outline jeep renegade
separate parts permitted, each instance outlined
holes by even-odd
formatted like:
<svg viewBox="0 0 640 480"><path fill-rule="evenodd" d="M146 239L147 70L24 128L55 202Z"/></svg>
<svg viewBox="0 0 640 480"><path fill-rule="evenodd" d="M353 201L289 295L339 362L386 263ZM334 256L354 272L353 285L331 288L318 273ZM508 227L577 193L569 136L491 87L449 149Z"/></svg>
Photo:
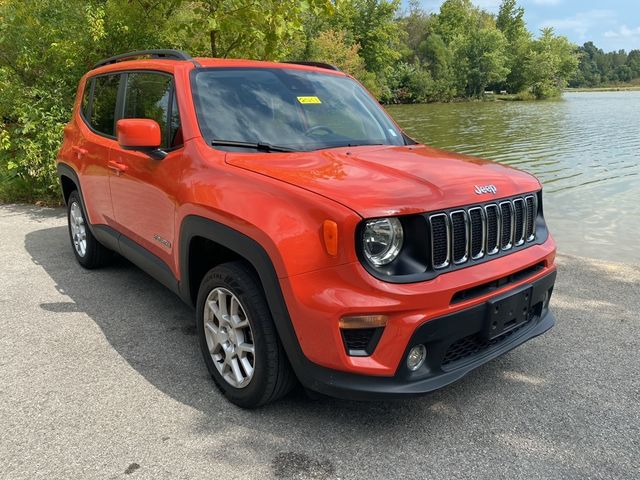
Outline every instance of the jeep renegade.
<svg viewBox="0 0 640 480"><path fill-rule="evenodd" d="M541 185L533 176L510 167L418 144L406 135L357 81L330 65L309 62L284 63L196 58L175 50L152 50L121 55L102 61L81 79L71 121L66 127L57 167L67 209L71 245L79 265L90 269L105 265L117 251L195 307L199 342L208 371L227 399L243 407L255 407L284 396L298 380L308 390L342 398L367 399L423 394L442 387L551 328L555 320L548 306L555 280L555 244L544 223Z"/></svg>

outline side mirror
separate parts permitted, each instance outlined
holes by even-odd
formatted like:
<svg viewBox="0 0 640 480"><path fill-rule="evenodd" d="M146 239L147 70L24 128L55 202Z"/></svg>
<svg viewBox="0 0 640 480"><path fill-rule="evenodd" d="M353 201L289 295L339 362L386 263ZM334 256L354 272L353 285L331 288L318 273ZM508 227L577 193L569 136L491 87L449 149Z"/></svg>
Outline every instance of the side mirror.
<svg viewBox="0 0 640 480"><path fill-rule="evenodd" d="M116 129L117 141L123 149L136 150L147 153L153 157L160 159L165 157L167 153L161 150L161 130L159 125L155 120L149 119L119 119L116 124Z"/></svg>

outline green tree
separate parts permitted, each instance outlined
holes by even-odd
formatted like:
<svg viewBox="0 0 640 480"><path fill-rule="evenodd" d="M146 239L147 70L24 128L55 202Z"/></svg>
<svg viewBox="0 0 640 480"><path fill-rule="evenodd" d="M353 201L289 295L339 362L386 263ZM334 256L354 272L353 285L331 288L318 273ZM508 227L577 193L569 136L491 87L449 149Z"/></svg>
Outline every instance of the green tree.
<svg viewBox="0 0 640 480"><path fill-rule="evenodd" d="M519 92L525 89L527 79L524 74L526 57L531 47L532 38L531 33L527 30L524 18L524 9L517 6L516 0L503 0L496 21L496 26L504 35L507 41L505 53L506 55L506 62L505 66L509 69L509 73L506 78L504 86L508 91L515 92Z"/></svg>
<svg viewBox="0 0 640 480"><path fill-rule="evenodd" d="M272 60L282 58L290 52L292 43L297 36L302 34L305 15L321 15L333 10L333 3L329 0L265 0L258 2L254 0L208 0L185 3L179 10L174 21L178 31L174 40L192 52L217 57L241 57Z"/></svg>
<svg viewBox="0 0 640 480"><path fill-rule="evenodd" d="M432 80L428 71L422 69L416 64L411 64L404 62L399 62L387 78L386 90L382 100L386 103L420 103L427 102L431 96Z"/></svg>
<svg viewBox="0 0 640 480"><path fill-rule="evenodd" d="M146 48L162 44L160 26L172 8L177 6L176 2L159 2L148 8L144 2L129 2L122 0L84 2L77 0L40 0L36 2L24 2L20 0L5 0L0 3L0 116L3 120L0 124L0 188L5 191L16 188L20 190L17 195L25 199L57 197L58 188L55 173L55 158L62 139L63 127L69 118L79 79L100 58L136 48Z"/></svg>
<svg viewBox="0 0 640 480"><path fill-rule="evenodd" d="M444 41L449 46L457 37L464 37L470 33L474 28L476 23L474 17L475 8L470 0L445 0L440 9L440 13L437 16L437 21L434 30Z"/></svg>
<svg viewBox="0 0 640 480"><path fill-rule="evenodd" d="M431 101L446 101L452 99L456 94L456 79L453 67L453 54L438 34L433 33L426 38L419 46L419 56L429 71L433 80Z"/></svg>
<svg viewBox="0 0 640 480"><path fill-rule="evenodd" d="M577 53L574 46L570 43L566 37L555 35L552 28L544 28L540 38L533 42L532 49L527 59L525 67L525 73L529 80L532 92L537 99L547 98L559 95L562 89L566 86L568 81L574 74L579 62Z"/></svg>
<svg viewBox="0 0 640 480"><path fill-rule="evenodd" d="M408 14L399 20L401 28L404 32L404 42L405 50L403 54L408 61L414 61L416 56L420 56L421 50L420 46L432 32L433 26L435 22L434 17L428 14L422 8L418 0L410 0Z"/></svg>
<svg viewBox="0 0 640 480"><path fill-rule="evenodd" d="M335 65L345 72L357 78L374 96L379 97L381 94L377 81L376 76L366 70L363 59L359 55L360 46L357 44L349 44L346 38L345 32L332 30L327 30L320 33L316 38L312 40L309 49L308 59L317 61L326 62Z"/></svg>
<svg viewBox="0 0 640 480"><path fill-rule="evenodd" d="M455 69L459 77L458 84L463 85L466 95L473 97L478 97L482 96L488 85L505 81L508 74L507 59L504 53L507 42L502 32L494 28L484 28L471 31L467 37L458 36L452 45L455 52Z"/></svg>
<svg viewBox="0 0 640 480"><path fill-rule="evenodd" d="M337 29L349 32L354 42L360 46L359 54L364 60L367 71L382 75L387 72L401 56L400 48L402 32L400 23L395 19L401 0L345 0L337 3L335 13L331 18L331 22Z"/></svg>
<svg viewBox="0 0 640 480"><path fill-rule="evenodd" d="M636 78L640 77L640 50L633 50L629 52L626 63L629 68L630 68L631 72L632 78Z"/></svg>

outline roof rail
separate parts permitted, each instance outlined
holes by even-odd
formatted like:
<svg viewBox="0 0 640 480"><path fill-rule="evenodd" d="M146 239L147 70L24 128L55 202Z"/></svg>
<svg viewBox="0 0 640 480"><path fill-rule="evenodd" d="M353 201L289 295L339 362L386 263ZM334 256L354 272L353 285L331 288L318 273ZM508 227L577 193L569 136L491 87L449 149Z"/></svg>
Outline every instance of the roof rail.
<svg viewBox="0 0 640 480"><path fill-rule="evenodd" d="M331 64L321 62L309 61L288 61L282 63L302 65L316 67L330 70L339 71L341 70L336 66Z"/></svg>
<svg viewBox="0 0 640 480"><path fill-rule="evenodd" d="M157 59L164 59L188 61L193 61L193 58L185 52L179 50L163 49L155 49L149 50L135 51L118 55L102 60L95 64L93 68L96 68L121 61L130 60L141 57L149 57Z"/></svg>

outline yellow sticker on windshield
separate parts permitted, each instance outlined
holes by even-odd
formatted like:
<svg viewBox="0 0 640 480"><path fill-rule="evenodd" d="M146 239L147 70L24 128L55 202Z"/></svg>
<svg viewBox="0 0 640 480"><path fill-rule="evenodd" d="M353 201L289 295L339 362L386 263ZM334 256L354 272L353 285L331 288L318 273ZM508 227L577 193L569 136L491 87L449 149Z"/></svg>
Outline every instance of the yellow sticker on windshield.
<svg viewBox="0 0 640 480"><path fill-rule="evenodd" d="M298 96L297 98L300 104L320 104L322 103L320 99L316 96Z"/></svg>

